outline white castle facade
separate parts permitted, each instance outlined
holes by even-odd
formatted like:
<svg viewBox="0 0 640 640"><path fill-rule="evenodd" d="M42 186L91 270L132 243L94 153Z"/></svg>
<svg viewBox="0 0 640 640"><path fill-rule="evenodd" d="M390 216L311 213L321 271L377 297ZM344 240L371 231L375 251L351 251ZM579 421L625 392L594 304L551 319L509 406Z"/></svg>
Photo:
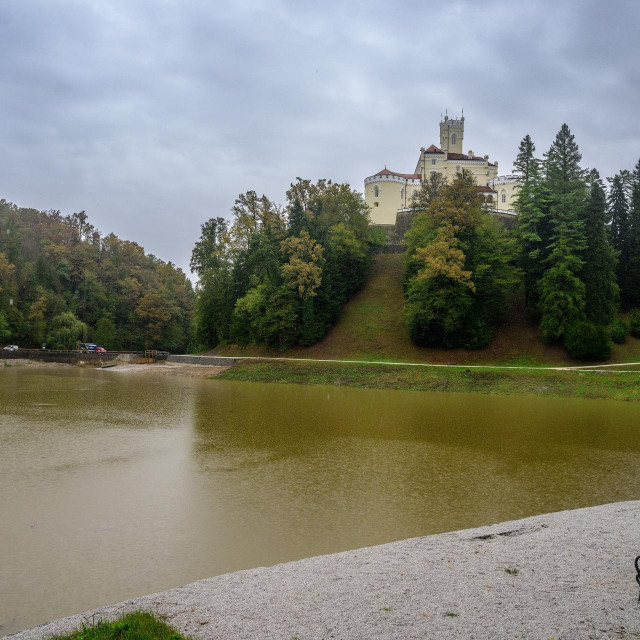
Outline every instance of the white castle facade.
<svg viewBox="0 0 640 640"><path fill-rule="evenodd" d="M484 194L490 208L500 213L513 214L513 204L517 191L516 178L510 175L498 176L498 162L489 162L489 155L477 156L470 149L467 154L463 153L464 128L465 120L463 115L458 119L451 119L446 114L440 123L440 146L431 145L427 148L422 147L414 173L399 173L385 169L365 179L365 202L370 208L372 223L380 225L395 225L398 211L409 209L417 196L422 182L429 179L431 174L440 173L450 182L464 169L472 173L477 181L479 191Z"/></svg>

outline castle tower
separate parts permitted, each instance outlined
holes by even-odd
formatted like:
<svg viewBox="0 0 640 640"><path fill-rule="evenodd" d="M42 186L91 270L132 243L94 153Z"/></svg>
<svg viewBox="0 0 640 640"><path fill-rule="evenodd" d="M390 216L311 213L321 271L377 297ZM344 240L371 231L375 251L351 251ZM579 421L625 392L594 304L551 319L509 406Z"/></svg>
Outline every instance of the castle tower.
<svg viewBox="0 0 640 640"><path fill-rule="evenodd" d="M444 151L455 153L463 153L464 119L464 115L459 119L450 119L446 114L444 118L440 123L440 148Z"/></svg>

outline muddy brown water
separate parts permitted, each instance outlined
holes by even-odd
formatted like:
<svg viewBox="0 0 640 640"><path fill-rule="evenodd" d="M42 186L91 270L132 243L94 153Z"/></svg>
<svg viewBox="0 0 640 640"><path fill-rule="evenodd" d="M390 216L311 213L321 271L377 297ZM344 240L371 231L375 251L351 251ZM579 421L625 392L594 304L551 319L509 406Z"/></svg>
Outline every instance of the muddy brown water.
<svg viewBox="0 0 640 640"><path fill-rule="evenodd" d="M0 375L0 636L58 617L230 571L559 510L640 498L640 405L613 401L455 394L256 384L134 374L108 370L3 368Z"/></svg>

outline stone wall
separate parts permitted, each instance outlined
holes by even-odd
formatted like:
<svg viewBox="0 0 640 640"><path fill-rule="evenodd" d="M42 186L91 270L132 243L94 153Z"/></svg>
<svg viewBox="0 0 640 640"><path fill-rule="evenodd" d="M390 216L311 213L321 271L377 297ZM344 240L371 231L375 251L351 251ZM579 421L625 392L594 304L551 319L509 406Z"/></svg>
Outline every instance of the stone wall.
<svg viewBox="0 0 640 640"><path fill-rule="evenodd" d="M395 225L386 225L376 224L375 227L383 229L387 237L386 244L377 251L381 253L402 253L406 248L404 236L410 228L414 219L419 212L408 210L402 210L397 212ZM503 213L496 211L488 211L487 214L491 215L502 222L507 229L513 229L517 220L517 216Z"/></svg>
<svg viewBox="0 0 640 640"><path fill-rule="evenodd" d="M26 359L47 362L52 362L72 364L83 364L95 366L100 366L101 364L114 361L123 355L138 358L144 358L144 352L130 352L110 351L103 353L74 351L66 351L35 349L20 349L16 351L8 351L0 350L0 360L9 359ZM156 361L165 361L168 355L166 352L157 352Z"/></svg>

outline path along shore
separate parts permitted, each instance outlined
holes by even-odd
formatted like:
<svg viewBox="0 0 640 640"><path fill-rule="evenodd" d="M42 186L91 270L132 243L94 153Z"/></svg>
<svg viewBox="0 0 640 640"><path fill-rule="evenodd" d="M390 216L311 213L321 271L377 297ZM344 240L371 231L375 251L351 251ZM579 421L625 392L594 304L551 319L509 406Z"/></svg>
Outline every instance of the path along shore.
<svg viewBox="0 0 640 640"><path fill-rule="evenodd" d="M384 545L305 559L300 561L228 574L55 621L9 636L14 640L39 640L102 619L112 619L130 610L145 609L166 617L167 622L185 634L204 639L277 639L281 640L434 638L574 640L592 638L640 638L640 603L633 558L640 554L640 500L542 515L478 528L405 540Z"/></svg>

